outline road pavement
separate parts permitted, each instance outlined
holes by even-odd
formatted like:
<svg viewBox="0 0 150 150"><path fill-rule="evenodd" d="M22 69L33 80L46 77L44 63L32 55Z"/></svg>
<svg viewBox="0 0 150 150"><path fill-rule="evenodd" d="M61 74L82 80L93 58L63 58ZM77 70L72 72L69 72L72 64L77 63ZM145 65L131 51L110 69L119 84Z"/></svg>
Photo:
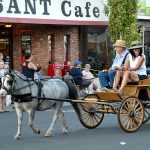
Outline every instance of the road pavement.
<svg viewBox="0 0 150 150"><path fill-rule="evenodd" d="M36 114L34 123L36 127L37 127L41 130L41 134L37 135L32 132L28 126L28 117L26 113L24 114L22 130L22 135L20 140L14 140L13 137L16 133L17 129L17 119L15 111L3 113L0 113L0 150L136 150L145 150L149 149L150 143L150 121L143 125L137 132L133 133L127 133L123 131L120 127L118 123L117 116L115 115L108 115L106 114L102 123L98 128L94 129L87 129L82 126L79 121L72 107L68 106L63 108L69 128L68 130L68 134L64 135L61 135L61 129L62 125L60 120L57 122L53 132L53 136L48 138L44 137L45 131L49 126L51 121L52 115L52 111L48 111L38 112Z"/></svg>

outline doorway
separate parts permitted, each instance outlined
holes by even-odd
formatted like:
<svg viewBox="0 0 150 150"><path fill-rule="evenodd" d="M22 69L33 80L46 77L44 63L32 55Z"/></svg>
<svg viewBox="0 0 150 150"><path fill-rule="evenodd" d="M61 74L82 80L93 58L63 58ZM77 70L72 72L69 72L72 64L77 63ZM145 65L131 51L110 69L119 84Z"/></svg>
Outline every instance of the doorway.
<svg viewBox="0 0 150 150"><path fill-rule="evenodd" d="M0 24L0 53L3 53L4 58L4 62L8 62L11 68L13 67L13 58L12 60L13 56L12 43L12 25L8 24L10 25L6 24Z"/></svg>

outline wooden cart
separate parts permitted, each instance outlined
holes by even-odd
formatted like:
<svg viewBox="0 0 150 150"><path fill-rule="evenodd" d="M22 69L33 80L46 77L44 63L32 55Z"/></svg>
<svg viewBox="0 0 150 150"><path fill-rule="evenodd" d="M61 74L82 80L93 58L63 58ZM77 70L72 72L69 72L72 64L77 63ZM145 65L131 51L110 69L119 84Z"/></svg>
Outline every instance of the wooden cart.
<svg viewBox="0 0 150 150"><path fill-rule="evenodd" d="M122 97L116 92L95 92L94 94L90 94L84 97L84 100L74 100L71 102L76 103L77 103L80 108L80 116L79 118L82 125L87 128L95 128L100 125L104 117L104 113L110 114L117 114L118 118L119 124L124 131L129 132L134 132L140 128L143 123L147 122L150 118L150 87L149 89L150 83L150 78L140 81L138 85L128 85L124 88Z"/></svg>

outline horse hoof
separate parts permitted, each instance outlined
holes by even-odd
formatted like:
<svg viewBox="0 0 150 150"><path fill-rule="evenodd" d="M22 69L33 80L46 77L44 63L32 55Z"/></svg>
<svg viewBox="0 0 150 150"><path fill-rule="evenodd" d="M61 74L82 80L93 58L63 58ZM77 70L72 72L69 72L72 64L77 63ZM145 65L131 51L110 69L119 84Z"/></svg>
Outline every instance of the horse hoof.
<svg viewBox="0 0 150 150"><path fill-rule="evenodd" d="M20 140L20 136L14 136L14 140Z"/></svg>
<svg viewBox="0 0 150 150"><path fill-rule="evenodd" d="M45 132L45 137L49 137L53 135L52 134L51 132L47 132L46 134Z"/></svg>
<svg viewBox="0 0 150 150"><path fill-rule="evenodd" d="M40 130L37 130L37 134L40 134Z"/></svg>
<svg viewBox="0 0 150 150"><path fill-rule="evenodd" d="M40 134L40 130L36 128L33 130L33 133L38 134Z"/></svg>
<svg viewBox="0 0 150 150"><path fill-rule="evenodd" d="M62 134L67 134L69 132L65 129L63 129L62 132Z"/></svg>

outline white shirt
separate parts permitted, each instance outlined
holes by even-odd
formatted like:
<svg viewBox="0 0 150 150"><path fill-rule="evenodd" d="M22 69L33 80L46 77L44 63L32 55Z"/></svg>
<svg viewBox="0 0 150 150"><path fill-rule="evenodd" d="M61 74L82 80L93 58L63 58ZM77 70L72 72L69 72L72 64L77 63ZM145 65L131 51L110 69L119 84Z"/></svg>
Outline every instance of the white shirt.
<svg viewBox="0 0 150 150"><path fill-rule="evenodd" d="M128 49L126 48L121 55L116 52L116 55L112 65L111 69L114 69L114 67L121 67L123 61L127 53L129 53ZM126 58L127 58L127 57L126 56Z"/></svg>
<svg viewBox="0 0 150 150"><path fill-rule="evenodd" d="M140 68L137 70L135 72L140 75L147 75L146 68L145 56L143 53L142 55L144 58L144 60ZM137 64L139 60L140 56L139 56L135 58L134 59L130 53L129 57L130 65L131 68L135 68L135 67Z"/></svg>
<svg viewBox="0 0 150 150"><path fill-rule="evenodd" d="M89 71L87 71L83 70L82 72L83 76L87 78L88 79L94 78L93 74Z"/></svg>

